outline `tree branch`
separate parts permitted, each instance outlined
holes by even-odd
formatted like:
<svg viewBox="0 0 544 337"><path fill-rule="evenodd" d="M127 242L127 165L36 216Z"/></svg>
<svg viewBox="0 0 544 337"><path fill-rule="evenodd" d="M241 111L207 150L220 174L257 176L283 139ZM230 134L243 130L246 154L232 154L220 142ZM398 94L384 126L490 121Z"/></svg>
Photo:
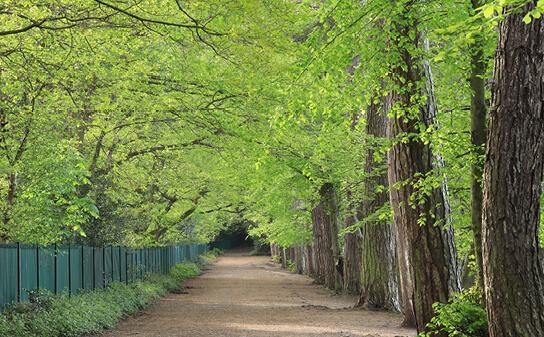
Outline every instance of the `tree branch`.
<svg viewBox="0 0 544 337"><path fill-rule="evenodd" d="M223 36L227 34L220 33L211 29L201 26L198 24L195 25L181 24L171 22L155 20L141 17L111 4L109 4L101 0L94 0L95 2L105 6L118 12L126 15L143 23L152 23L167 26L171 26L191 29L200 30L205 32L210 35L219 36Z"/></svg>

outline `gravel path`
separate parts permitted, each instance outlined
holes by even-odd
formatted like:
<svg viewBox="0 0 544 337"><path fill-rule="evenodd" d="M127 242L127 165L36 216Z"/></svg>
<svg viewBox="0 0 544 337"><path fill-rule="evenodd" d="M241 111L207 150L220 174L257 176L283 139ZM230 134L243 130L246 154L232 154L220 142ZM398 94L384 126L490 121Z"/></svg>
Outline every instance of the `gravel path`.
<svg viewBox="0 0 544 337"><path fill-rule="evenodd" d="M155 301L149 308L120 322L115 329L95 336L107 337L134 336L274 336L358 336L371 337L375 336L392 337L417 335L414 329L399 328L402 321L402 315L383 312L352 309L357 297L345 295L336 295L332 292L312 284L312 279L281 269L266 256L250 256L248 250L236 249L224 254L214 263L206 268L202 275L184 281L185 290L178 294L170 294L163 298Z"/></svg>

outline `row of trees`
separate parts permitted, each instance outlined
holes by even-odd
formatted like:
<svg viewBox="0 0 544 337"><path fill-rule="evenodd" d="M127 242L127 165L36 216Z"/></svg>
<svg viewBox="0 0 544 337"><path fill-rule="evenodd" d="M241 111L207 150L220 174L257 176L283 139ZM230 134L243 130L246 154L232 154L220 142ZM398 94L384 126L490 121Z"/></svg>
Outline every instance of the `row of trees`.
<svg viewBox="0 0 544 337"><path fill-rule="evenodd" d="M543 329L542 266L539 258L543 146L543 22L544 1L384 1L270 1L45 0L38 3L15 1L0 4L0 153L0 237L3 242L151 245L206 241L221 231L241 226L282 250L299 272L313 274L317 282L331 288L360 294L359 306L404 311L406 324L423 331L434 315L433 302L446 303L454 293L471 284L471 271L484 297L492 336L540 335Z"/></svg>

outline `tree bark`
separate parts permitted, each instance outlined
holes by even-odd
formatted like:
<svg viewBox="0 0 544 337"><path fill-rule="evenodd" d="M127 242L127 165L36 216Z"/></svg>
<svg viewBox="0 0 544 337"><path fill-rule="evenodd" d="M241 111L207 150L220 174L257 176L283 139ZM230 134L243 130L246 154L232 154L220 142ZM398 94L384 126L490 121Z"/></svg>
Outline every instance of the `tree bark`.
<svg viewBox="0 0 544 337"><path fill-rule="evenodd" d="M482 188L483 168L483 161L481 161L485 151L486 135L486 121L487 109L485 101L485 88L484 77L487 67L484 58L484 44L485 38L482 33L476 32L473 36L475 42L470 45L469 48L471 55L471 73L469 79L471 92L470 109L470 125L471 147L472 156L471 161L471 181L470 185L471 201L471 220L473 235L474 254L477 270L477 283L482 295L482 304L485 304L485 298L483 278L482 245L482 214L483 192ZM480 8L483 4L481 0L471 0L473 10Z"/></svg>
<svg viewBox="0 0 544 337"><path fill-rule="evenodd" d="M314 239L315 259L315 282L318 284L323 284L326 288L335 289L336 276L335 273L335 262L333 248L331 223L332 225L334 215L329 208L330 204L327 200L328 194L332 184L328 183L324 183L321 187L319 191L320 200L312 211L313 235Z"/></svg>
<svg viewBox="0 0 544 337"><path fill-rule="evenodd" d="M307 263L307 268L305 271L305 275L315 275L315 263L314 252L314 248L313 244L305 247L304 252Z"/></svg>
<svg viewBox="0 0 544 337"><path fill-rule="evenodd" d="M353 232L346 232L344 235L344 245L343 268L343 289L345 293L360 294L361 273L361 261L362 251L361 232L359 228ZM356 212L356 206L352 200L351 195L351 191L348 191L347 194L349 213L344 223L345 228L353 226L358 222Z"/></svg>
<svg viewBox="0 0 544 337"><path fill-rule="evenodd" d="M300 274L304 274L304 271L306 267L306 263L304 253L304 247L297 244L296 243L294 249L295 273Z"/></svg>
<svg viewBox="0 0 544 337"><path fill-rule="evenodd" d="M376 212L388 204L389 198L388 187L387 162L386 157L380 161L373 160L377 144L369 144L364 169L365 174L373 177L365 180L364 187L364 198L359 210L358 218L365 222L361 227L362 240L361 287L360 296L356 307L366 307L374 309L385 309L398 312L402 311L399 287L399 273L396 249L395 230L393 225L387 218L383 220L375 219ZM381 102L377 104L373 102L368 106L366 113L366 133L378 139L387 138L388 122L387 114L390 109L390 96L381 96Z"/></svg>
<svg viewBox="0 0 544 337"><path fill-rule="evenodd" d="M447 191L444 183L437 186L430 185L428 179L439 180L440 176L435 171L441 163L441 158L433 153L431 146L419 136L423 132L437 128L434 119L437 110L432 85L432 78L429 63L420 61L417 50L428 43L420 38L421 34L417 27L417 17L415 3L410 1L405 3L404 12L392 23L397 36L391 39L392 48L398 53L400 60L393 66L392 75L394 86L392 93L392 110L395 116L389 120L389 135L393 139L391 149L388 154L389 166L389 181L391 188L390 200L395 213L395 222L401 271L408 266L408 275L401 278L403 291L412 292L411 296L403 294L403 300L407 299L409 303L404 303L406 317L405 324L409 325L414 317L418 332L424 331L434 315L433 304L437 302L447 303L452 292L460 292L459 274L457 263L457 253L452 229L449 224L449 206L446 196ZM409 316L412 308L415 316Z"/></svg>
<svg viewBox="0 0 544 337"><path fill-rule="evenodd" d="M483 239L483 267L490 336L544 336L544 289L542 269L539 259L538 235L540 218L544 152L544 18L536 19L526 25L522 20L527 13L536 7L538 1L534 0L524 6L521 13L509 14L499 26L499 39L495 58L494 81L490 113L488 147L486 151L484 168Z"/></svg>

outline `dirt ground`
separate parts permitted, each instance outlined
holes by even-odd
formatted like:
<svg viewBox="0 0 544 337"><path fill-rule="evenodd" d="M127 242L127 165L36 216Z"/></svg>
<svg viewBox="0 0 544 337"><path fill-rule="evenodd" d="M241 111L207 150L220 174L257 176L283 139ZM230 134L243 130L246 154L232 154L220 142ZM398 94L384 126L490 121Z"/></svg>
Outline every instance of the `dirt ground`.
<svg viewBox="0 0 544 337"><path fill-rule="evenodd" d="M415 330L398 327L402 321L402 315L382 312L352 309L357 297L336 294L312 283L312 279L280 268L266 256L250 256L248 249L235 249L224 254L214 263L206 267L202 275L184 281L185 290L178 294L170 294L163 298L155 301L149 308L120 322L114 330L106 331L95 336L107 337L130 336L306 336L334 336L351 337L362 336L366 337L381 336L385 337L416 336Z"/></svg>

